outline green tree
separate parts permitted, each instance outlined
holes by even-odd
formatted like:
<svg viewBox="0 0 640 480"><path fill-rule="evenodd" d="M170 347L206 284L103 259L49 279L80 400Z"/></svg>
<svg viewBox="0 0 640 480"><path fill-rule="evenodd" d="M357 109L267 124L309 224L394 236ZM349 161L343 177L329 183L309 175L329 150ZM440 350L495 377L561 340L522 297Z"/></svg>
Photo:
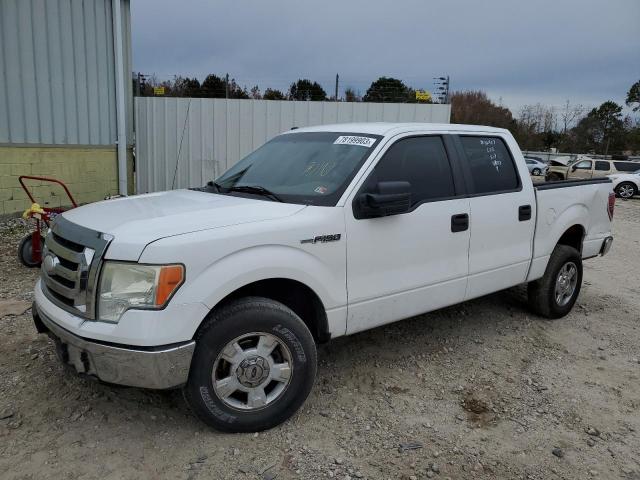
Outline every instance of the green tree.
<svg viewBox="0 0 640 480"><path fill-rule="evenodd" d="M209 74L202 83L201 87L202 95L208 98L225 98L226 94L226 84L225 79L221 77L214 74Z"/></svg>
<svg viewBox="0 0 640 480"><path fill-rule="evenodd" d="M634 112L640 111L640 80L631 86L627 94L626 101L626 105L631 107Z"/></svg>
<svg viewBox="0 0 640 480"><path fill-rule="evenodd" d="M276 89L267 88L264 93L263 95L263 99L266 100L285 100L287 99L284 93Z"/></svg>
<svg viewBox="0 0 640 480"><path fill-rule="evenodd" d="M201 97L201 87L200 83L196 78L182 77L178 76L174 81L171 89L174 96L183 97Z"/></svg>
<svg viewBox="0 0 640 480"><path fill-rule="evenodd" d="M620 151L624 150L625 144L625 133L624 123L622 117L622 107L612 101L606 101L597 108L593 108L578 124L574 129L574 133L576 137L576 147L580 150L586 152L594 151L593 152L606 155L610 152Z"/></svg>
<svg viewBox="0 0 640 480"><path fill-rule="evenodd" d="M303 100L322 101L327 99L327 95L324 89L316 82L312 82L307 79L300 79L296 82L291 84L289 91L290 98L294 100Z"/></svg>
<svg viewBox="0 0 640 480"><path fill-rule="evenodd" d="M249 99L250 97L249 93L246 88L241 87L236 83L235 79L231 79L228 86L229 92L228 98L233 99Z"/></svg>
<svg viewBox="0 0 640 480"><path fill-rule="evenodd" d="M416 103L415 90L407 86L401 80L390 77L380 77L370 85L362 100L365 102L383 102L406 103Z"/></svg>

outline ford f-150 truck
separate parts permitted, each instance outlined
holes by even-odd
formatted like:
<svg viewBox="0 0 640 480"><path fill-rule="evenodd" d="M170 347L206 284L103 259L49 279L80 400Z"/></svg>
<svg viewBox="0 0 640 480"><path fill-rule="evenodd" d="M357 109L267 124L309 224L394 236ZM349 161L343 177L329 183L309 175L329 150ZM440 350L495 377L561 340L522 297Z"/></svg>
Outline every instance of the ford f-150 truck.
<svg viewBox="0 0 640 480"><path fill-rule="evenodd" d="M181 388L195 415L216 429L235 432L265 430L286 420L302 405L314 384L317 344L526 283L531 310L544 317L559 318L571 311L581 288L583 259L604 255L612 245L611 222L615 201L609 178L533 186L520 148L506 129L461 125L369 123L336 125L296 129L275 137L204 187L141 195L95 203L60 214L46 236L41 276L35 288L34 318L37 329L54 339L61 360L80 372L109 383L157 389Z"/></svg>

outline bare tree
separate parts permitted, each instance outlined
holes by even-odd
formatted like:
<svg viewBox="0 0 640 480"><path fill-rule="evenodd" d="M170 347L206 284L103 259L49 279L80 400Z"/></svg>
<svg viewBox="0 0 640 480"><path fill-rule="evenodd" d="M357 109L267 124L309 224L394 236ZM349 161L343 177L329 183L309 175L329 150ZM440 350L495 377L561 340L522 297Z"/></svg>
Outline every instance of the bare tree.
<svg viewBox="0 0 640 480"><path fill-rule="evenodd" d="M575 105L571 105L569 100L567 100L564 105L563 109L560 114L561 119L563 127L562 133L566 134L570 127L574 125L580 117L582 117L585 111L585 107L580 104Z"/></svg>

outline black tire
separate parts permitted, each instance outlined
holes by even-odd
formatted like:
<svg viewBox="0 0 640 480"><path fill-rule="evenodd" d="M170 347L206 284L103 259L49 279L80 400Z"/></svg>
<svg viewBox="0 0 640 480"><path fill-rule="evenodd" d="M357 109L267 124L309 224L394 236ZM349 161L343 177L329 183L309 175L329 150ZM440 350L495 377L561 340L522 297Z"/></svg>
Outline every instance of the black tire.
<svg viewBox="0 0 640 480"><path fill-rule="evenodd" d="M553 182L556 181L562 181L566 179L561 175L557 173L552 173L548 175L547 181Z"/></svg>
<svg viewBox="0 0 640 480"><path fill-rule="evenodd" d="M281 303L263 297L246 297L232 302L212 312L196 335L196 347L191 365L188 381L183 390L186 401L198 418L215 429L225 432L253 432L268 429L278 425L293 415L302 405L313 387L317 368L317 353L313 337L304 322L290 309ZM214 367L221 357L224 348L240 337L253 334L256 332L275 337L287 349L291 367L288 382L281 393L272 402L253 410L238 410L220 398L213 387ZM235 370L230 376L236 375L239 370Z"/></svg>
<svg viewBox="0 0 640 480"><path fill-rule="evenodd" d="M581 255L575 248L564 245L557 245L552 253L543 277L528 284L528 302L531 309L537 314L550 319L560 318L566 315L570 312L574 305L580 292L583 272ZM570 263L576 266L576 284L570 297L565 298L566 303L558 303L556 295L556 282L560 274L561 269Z"/></svg>
<svg viewBox="0 0 640 480"><path fill-rule="evenodd" d="M532 175L536 176L540 176L541 174L541 169L537 168L534 168L532 171Z"/></svg>
<svg viewBox="0 0 640 480"><path fill-rule="evenodd" d="M628 182L623 182L616 186L615 191L616 196L627 199L631 198L638 194L638 190L635 184ZM629 196L628 192L630 188L631 193Z"/></svg>
<svg viewBox="0 0 640 480"><path fill-rule="evenodd" d="M18 257L21 263L25 266L30 268L34 268L39 267L41 262L37 262L33 260L33 244L32 234L29 234L20 241L18 248ZM42 238L41 240L41 246L42 244Z"/></svg>

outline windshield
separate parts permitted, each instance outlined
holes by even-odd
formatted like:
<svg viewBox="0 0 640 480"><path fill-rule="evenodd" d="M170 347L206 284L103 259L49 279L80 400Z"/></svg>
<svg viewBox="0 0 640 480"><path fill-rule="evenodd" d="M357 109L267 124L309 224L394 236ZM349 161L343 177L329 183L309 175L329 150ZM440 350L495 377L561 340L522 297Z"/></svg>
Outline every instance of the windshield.
<svg viewBox="0 0 640 480"><path fill-rule="evenodd" d="M279 135L237 163L215 181L219 189L219 193L231 193L229 189L243 190L242 187L261 187L286 202L316 205L335 205L353 177L382 137L368 134L324 132L302 132ZM259 193L249 189L232 193L236 195L255 195Z"/></svg>

